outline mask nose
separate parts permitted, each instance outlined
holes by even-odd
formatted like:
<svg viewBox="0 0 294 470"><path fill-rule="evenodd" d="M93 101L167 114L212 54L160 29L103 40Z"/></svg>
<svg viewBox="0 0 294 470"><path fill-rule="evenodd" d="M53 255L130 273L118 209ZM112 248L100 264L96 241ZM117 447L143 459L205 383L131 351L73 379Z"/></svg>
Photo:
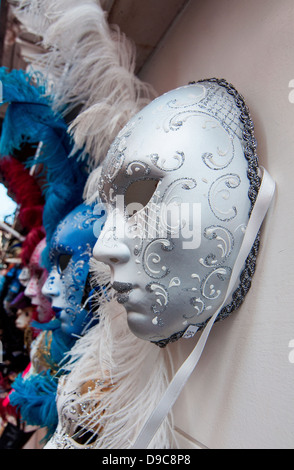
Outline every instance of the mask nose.
<svg viewBox="0 0 294 470"><path fill-rule="evenodd" d="M94 247L93 254L94 258L99 261L103 262L111 267L128 262L130 258L130 251L128 247L122 242L118 242L114 241L113 244L103 243L103 239L100 238L96 243Z"/></svg>
<svg viewBox="0 0 294 470"><path fill-rule="evenodd" d="M49 275L45 283L42 288L42 294L46 297L50 299L54 298L60 295L60 290L56 281L55 276L51 276Z"/></svg>
<svg viewBox="0 0 294 470"><path fill-rule="evenodd" d="M25 289L24 294L27 297L32 299L33 298L37 296L37 279L33 276L29 281Z"/></svg>

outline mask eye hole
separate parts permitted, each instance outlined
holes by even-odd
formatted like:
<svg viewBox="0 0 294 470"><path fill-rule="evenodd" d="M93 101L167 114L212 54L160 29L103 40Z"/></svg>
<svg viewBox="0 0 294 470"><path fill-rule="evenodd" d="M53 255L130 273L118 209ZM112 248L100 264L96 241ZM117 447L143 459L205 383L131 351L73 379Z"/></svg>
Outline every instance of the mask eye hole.
<svg viewBox="0 0 294 470"><path fill-rule="evenodd" d="M147 180L142 180L133 182L127 189L125 196L125 207L127 216L130 217L143 208L148 204L154 194L159 183L159 180L151 180L145 179Z"/></svg>
<svg viewBox="0 0 294 470"><path fill-rule="evenodd" d="M72 257L72 255L68 254L61 254L58 259L58 271L61 273L66 269Z"/></svg>

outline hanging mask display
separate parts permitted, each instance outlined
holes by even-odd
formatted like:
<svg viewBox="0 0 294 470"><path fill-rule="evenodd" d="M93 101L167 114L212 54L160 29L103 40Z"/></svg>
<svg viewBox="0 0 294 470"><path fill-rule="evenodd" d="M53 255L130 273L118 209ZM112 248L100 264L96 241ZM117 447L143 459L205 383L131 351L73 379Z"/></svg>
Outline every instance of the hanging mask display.
<svg viewBox="0 0 294 470"><path fill-rule="evenodd" d="M162 346L190 333L202 328L222 304L259 188L261 175L258 165L252 120L243 99L232 86L223 80L210 79L173 90L156 99L135 116L119 134L112 145L104 163L100 183L100 195L108 205L108 218L94 253L95 258L110 265L118 302L123 304L127 312L129 328L139 337ZM240 306L250 287L255 267L259 241L258 235L245 264L242 268L232 296L219 313L218 319L223 319Z"/></svg>
<svg viewBox="0 0 294 470"><path fill-rule="evenodd" d="M88 280L89 262L96 239L93 232L93 226L98 220L103 226L103 219L105 213L100 206L95 206L98 214L93 213L95 208L81 204L59 223L54 234L50 248L50 259L51 269L46 281L43 285L41 295L45 296L56 318L44 326L45 330L33 344L31 357L32 367L29 374L24 378L19 376L14 383L14 390L11 396L11 403L20 407L23 418L30 424L48 428L46 439L53 433L57 425L58 420L56 408L56 394L58 378L64 373L64 368L68 359L65 354L71 350L78 336L83 334L87 327L93 326L97 320L93 319L90 307L90 285ZM36 293L40 284L38 278L30 280L26 290L36 302Z"/></svg>
<svg viewBox="0 0 294 470"><path fill-rule="evenodd" d="M93 226L98 220L102 228L105 217L105 212L102 206L96 215L93 207L82 204L72 211L58 226L54 234L50 248L50 256L51 270L47 280L43 287L42 291L44 295L51 299L51 304L56 316L61 323L61 328L63 332L69 335L80 334L85 326L89 324L92 315L88 304L90 291L91 290L88 278L89 268L89 262L92 255L92 250L96 240L93 231Z"/></svg>
<svg viewBox="0 0 294 470"><path fill-rule="evenodd" d="M72 369L67 381L61 384L57 402L59 411L59 427L47 448L81 448L80 438L88 439L85 446L97 448L174 448L169 412L201 355L211 328L215 321L225 318L240 306L250 287L255 268L259 242L259 230L273 195L275 185L265 170L258 167L253 125L248 110L241 95L224 80L211 79L174 90L157 99L136 115L118 135L111 147L102 168L99 190L107 211L107 220L92 253L97 262L97 278L99 278L99 260L110 266L111 281L118 305L105 304L102 309L105 322L115 315L115 323L110 327L94 329L74 346ZM166 372L174 368L165 355L168 350L156 348L152 343L162 346L183 336L190 337L198 330L203 330L192 352L168 384ZM94 390L89 389L86 397L81 396L82 385L91 381L99 385L101 378L100 364L108 364L107 372L112 378L113 388L97 398ZM119 321L124 322L118 311L123 305L127 315L128 333L120 326L120 336L115 333ZM107 333L113 332L113 339L101 348L100 341ZM133 356L138 358L140 372L131 364ZM139 342L130 346L132 336ZM85 410L85 416L79 411L82 403ZM98 360L93 352L99 346ZM108 360L110 353L114 363L110 366ZM152 354L156 350L159 356L154 360ZM93 173L92 187L96 180Z"/></svg>

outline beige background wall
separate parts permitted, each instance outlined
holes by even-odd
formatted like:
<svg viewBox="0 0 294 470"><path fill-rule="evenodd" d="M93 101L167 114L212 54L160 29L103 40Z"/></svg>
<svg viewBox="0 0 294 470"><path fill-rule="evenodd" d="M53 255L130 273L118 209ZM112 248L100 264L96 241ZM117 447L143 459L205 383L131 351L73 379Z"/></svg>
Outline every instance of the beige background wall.
<svg viewBox="0 0 294 470"><path fill-rule="evenodd" d="M151 83L161 93L194 80L212 77L224 78L233 84L244 97L250 109L256 130L260 163L266 167L277 183L276 198L263 229L262 245L253 285L241 309L226 321L214 326L201 360L175 406L175 423L180 435L182 448L202 447L215 448L294 448L294 365L289 344L294 337L294 279L293 270L294 254L293 243L294 221L294 90L288 86L294 78L294 0L191 0L142 71L140 76ZM179 366L195 343L195 339L183 340L171 346L172 353Z"/></svg>

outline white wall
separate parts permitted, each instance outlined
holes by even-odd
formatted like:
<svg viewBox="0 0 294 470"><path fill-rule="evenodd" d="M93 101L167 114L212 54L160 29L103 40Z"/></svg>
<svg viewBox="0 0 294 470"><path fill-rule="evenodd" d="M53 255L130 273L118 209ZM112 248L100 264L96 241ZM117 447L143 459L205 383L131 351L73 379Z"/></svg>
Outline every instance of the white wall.
<svg viewBox="0 0 294 470"><path fill-rule="evenodd" d="M255 124L260 164L266 167L278 184L275 201L263 228L262 244L253 285L241 309L227 320L214 326L201 360L174 407L176 425L181 435L186 436L182 441L181 447L192 448L198 442L209 448L294 448L294 364L289 361L289 341L294 339L294 283L293 274L294 250L293 243L294 221L294 103L291 104L289 83L294 77L294 0L191 0L142 71L141 78L150 82L161 93L194 80L212 77L224 78L233 84L245 98ZM170 346L177 365L181 364L195 343L195 339L178 341Z"/></svg>

